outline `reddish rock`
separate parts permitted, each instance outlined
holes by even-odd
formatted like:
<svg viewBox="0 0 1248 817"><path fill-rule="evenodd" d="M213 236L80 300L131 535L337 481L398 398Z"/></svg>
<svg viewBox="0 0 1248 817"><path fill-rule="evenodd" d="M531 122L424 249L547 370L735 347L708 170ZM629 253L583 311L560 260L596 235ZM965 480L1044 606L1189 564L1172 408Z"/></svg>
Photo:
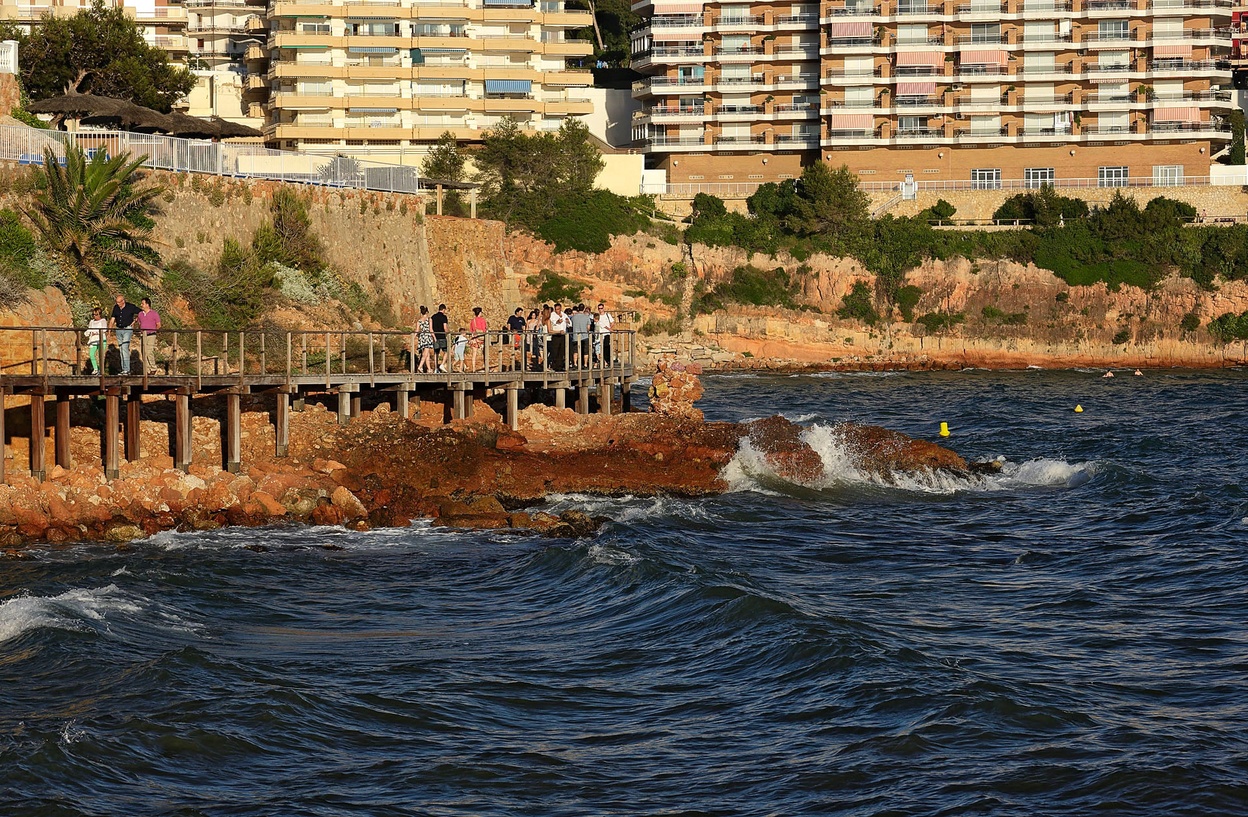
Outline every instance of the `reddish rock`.
<svg viewBox="0 0 1248 817"><path fill-rule="evenodd" d="M272 517L281 517L287 515L287 509L270 494L263 491L256 491L251 494L250 502L258 507L263 514Z"/></svg>

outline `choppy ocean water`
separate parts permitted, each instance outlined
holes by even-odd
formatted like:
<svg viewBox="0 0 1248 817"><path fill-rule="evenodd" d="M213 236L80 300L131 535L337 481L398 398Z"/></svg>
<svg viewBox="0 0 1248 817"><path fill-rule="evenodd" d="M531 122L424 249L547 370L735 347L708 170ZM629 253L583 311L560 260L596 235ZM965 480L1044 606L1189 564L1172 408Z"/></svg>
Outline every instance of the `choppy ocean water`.
<svg viewBox="0 0 1248 817"><path fill-rule="evenodd" d="M972 372L930 374L706 377L708 417L736 420L779 412L808 424L827 471L809 486L782 483L747 449L729 468L734 492L709 500L556 498L552 504L607 514L615 520L590 540L566 541L437 530L426 525L363 534L300 527L163 535L121 551L105 545L36 550L34 561L0 561L0 815L641 815L1248 814L1248 372L1156 372L1104 380L1097 372ZM1002 475L978 480L912 479L886 486L863 476L829 429L841 419L880 424L934 440L941 420L954 431L949 443L969 458L1006 458Z"/></svg>

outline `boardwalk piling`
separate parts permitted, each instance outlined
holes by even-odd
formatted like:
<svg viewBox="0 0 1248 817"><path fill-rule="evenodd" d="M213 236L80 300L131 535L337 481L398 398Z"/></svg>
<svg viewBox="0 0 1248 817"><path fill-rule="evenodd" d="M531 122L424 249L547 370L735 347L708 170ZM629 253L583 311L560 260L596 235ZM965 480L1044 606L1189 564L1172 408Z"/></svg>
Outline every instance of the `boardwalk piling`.
<svg viewBox="0 0 1248 817"><path fill-rule="evenodd" d="M241 402L240 395L237 390L232 390L226 394L227 402L226 457L225 470L231 473L238 473L241 469Z"/></svg>
<svg viewBox="0 0 1248 817"><path fill-rule="evenodd" d="M34 478L41 481L46 478L45 450L46 442L45 396L41 394L32 394L30 398L30 415L31 431L29 456L31 473Z"/></svg>
<svg viewBox="0 0 1248 817"><path fill-rule="evenodd" d="M141 439L140 434L141 412L141 399L142 393L139 389L132 387L127 389L125 428L125 457L128 462L136 462L141 456Z"/></svg>
<svg viewBox="0 0 1248 817"><path fill-rule="evenodd" d="M189 389L179 389L175 395L174 448L174 454L175 466L184 472L188 470L192 459L191 443L192 429Z"/></svg>
<svg viewBox="0 0 1248 817"><path fill-rule="evenodd" d="M282 390L277 393L276 398L275 427L275 454L278 458L287 456L289 445L289 412L290 396L287 391Z"/></svg>
<svg viewBox="0 0 1248 817"><path fill-rule="evenodd" d="M103 430L104 440L104 465L106 479L112 480L119 478L119 457L118 438L120 415L120 388L112 387L107 390L105 397L105 417Z"/></svg>
<svg viewBox="0 0 1248 817"><path fill-rule="evenodd" d="M344 425L348 423L350 416L350 392L345 384L338 388L338 409L337 411L339 424Z"/></svg>
<svg viewBox="0 0 1248 817"><path fill-rule="evenodd" d="M55 464L67 469L72 467L70 448L70 416L71 401L69 395L63 391L57 389L56 396L55 442Z"/></svg>

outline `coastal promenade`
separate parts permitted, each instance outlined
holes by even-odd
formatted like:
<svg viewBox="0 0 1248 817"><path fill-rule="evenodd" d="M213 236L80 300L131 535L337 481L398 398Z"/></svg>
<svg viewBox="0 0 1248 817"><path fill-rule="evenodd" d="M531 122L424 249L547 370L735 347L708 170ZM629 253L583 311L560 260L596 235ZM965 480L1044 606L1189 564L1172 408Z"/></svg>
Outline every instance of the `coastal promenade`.
<svg viewBox="0 0 1248 817"><path fill-rule="evenodd" d="M137 332L131 345L131 375L120 375L120 352L111 332L100 371L92 372L83 328L55 327L0 327L0 441L8 442L14 422L5 423L10 409L30 427L29 472L39 480L47 479L47 429L52 428L54 465L72 467L70 449L71 410L76 399L103 405L100 451L105 477L117 478L121 458L134 461L140 457L140 426L146 405L161 399L175 402L168 441L175 466L186 471L192 460L192 399L211 397L223 401L222 443L223 467L232 473L241 470L241 401L244 395L270 396L277 456L287 456L291 411L300 411L308 398L336 398L339 422L346 423L360 414L365 401L387 401L404 417L423 400L442 405L444 422L473 417L474 402L504 394L506 424L516 430L522 392L528 402L546 402L560 408L571 407L582 413L612 411L616 387L620 388L622 410L629 411L635 372L635 334L629 330L610 333L610 356L591 354L583 367L538 365L525 351L537 347L556 362L575 362L576 342L568 336L536 338L531 334L495 330L473 336L481 342L474 371L419 373L415 332L375 331L217 331L194 328L163 330L156 334L156 366L144 371ZM0 482L4 481L7 460L0 456ZM473 361L470 348L464 363Z"/></svg>

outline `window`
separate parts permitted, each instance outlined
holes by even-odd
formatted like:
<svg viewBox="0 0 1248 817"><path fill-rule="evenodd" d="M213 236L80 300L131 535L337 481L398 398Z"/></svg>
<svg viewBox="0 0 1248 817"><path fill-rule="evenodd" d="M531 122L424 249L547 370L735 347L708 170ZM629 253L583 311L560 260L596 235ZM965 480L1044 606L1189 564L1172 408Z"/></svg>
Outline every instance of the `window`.
<svg viewBox="0 0 1248 817"><path fill-rule="evenodd" d="M987 24L981 24L977 23L971 25L971 39L972 43L988 44L994 44L1000 42L1000 25L995 23Z"/></svg>
<svg viewBox="0 0 1248 817"><path fill-rule="evenodd" d="M1129 39L1128 23L1126 20L1103 20L1099 22L1098 39L1103 40L1125 40Z"/></svg>
<svg viewBox="0 0 1248 817"><path fill-rule="evenodd" d="M1158 187L1177 186L1182 186L1184 183L1184 165L1169 165L1165 166L1153 166L1153 185Z"/></svg>
<svg viewBox="0 0 1248 817"><path fill-rule="evenodd" d="M1051 167L1046 168L1026 168L1024 171L1024 186L1027 188L1038 188L1046 184L1053 185L1055 181L1055 169Z"/></svg>
<svg viewBox="0 0 1248 817"><path fill-rule="evenodd" d="M973 169L971 172L971 181L973 189L1001 189L1001 170L997 168L995 169Z"/></svg>
<svg viewBox="0 0 1248 817"><path fill-rule="evenodd" d="M1129 176L1129 168L1125 166L1106 166L1098 168L1098 187L1124 187L1128 186Z"/></svg>

